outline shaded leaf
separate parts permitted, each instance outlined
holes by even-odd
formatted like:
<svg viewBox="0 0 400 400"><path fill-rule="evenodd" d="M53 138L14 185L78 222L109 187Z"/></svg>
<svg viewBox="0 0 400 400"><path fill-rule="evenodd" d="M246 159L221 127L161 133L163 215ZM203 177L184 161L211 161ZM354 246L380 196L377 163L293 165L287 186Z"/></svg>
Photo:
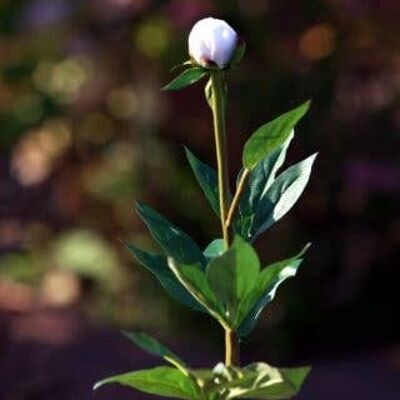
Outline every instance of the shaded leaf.
<svg viewBox="0 0 400 400"><path fill-rule="evenodd" d="M217 175L215 171L210 167L195 157L194 155L189 149L185 147L186 156L191 167L198 182L210 204L215 213L219 216L220 215L219 204L218 181Z"/></svg>
<svg viewBox="0 0 400 400"><path fill-rule="evenodd" d="M199 262L203 265L205 261L201 250L194 240L188 235L170 222L165 218L148 206L138 202L136 207L138 214L147 226L154 239L160 244L168 255L172 257L180 263L189 264L193 264Z"/></svg>
<svg viewBox="0 0 400 400"><path fill-rule="evenodd" d="M145 333L139 332L133 332L123 331L124 335L131 341L139 347L149 353L160 357L164 359L172 364L179 369L187 372L187 368L185 362L182 360L175 354L155 339Z"/></svg>
<svg viewBox="0 0 400 400"><path fill-rule="evenodd" d="M156 395L191 400L199 398L197 389L191 379L178 369L170 367L157 367L157 368L132 372L111 377L100 381L94 387L95 390L106 384L118 383L118 384L131 387L143 392Z"/></svg>
<svg viewBox="0 0 400 400"><path fill-rule="evenodd" d="M272 121L265 124L253 133L244 146L243 157L243 166L249 169L253 169L260 161L285 142L298 121L305 115L309 108L311 102L307 101L298 107L280 116Z"/></svg>
<svg viewBox="0 0 400 400"><path fill-rule="evenodd" d="M248 335L255 326L261 315L262 310L274 299L278 287L287 279L295 276L299 267L303 260L302 257L310 246L308 243L300 253L295 256L275 263L263 269L259 276L257 287L253 293L254 296L257 300L239 327L238 334L243 337Z"/></svg>
<svg viewBox="0 0 400 400"><path fill-rule="evenodd" d="M182 304L199 311L207 312L202 305L198 303L179 281L172 272L168 266L167 257L159 254L142 250L131 244L126 244L127 247L137 260L157 278L163 287L168 293L170 295Z"/></svg>
<svg viewBox="0 0 400 400"><path fill-rule="evenodd" d="M223 310L221 305L210 286L203 271L196 265L187 265L177 264L172 258L168 258L168 265L177 278L182 284L192 295L198 302L206 308L208 312L224 326L226 326Z"/></svg>
<svg viewBox="0 0 400 400"><path fill-rule="evenodd" d="M169 91L174 91L182 89L193 84L197 82L208 74L208 72L202 68L198 67L194 67L188 69L183 72L176 78L168 84L162 88L162 90Z"/></svg>

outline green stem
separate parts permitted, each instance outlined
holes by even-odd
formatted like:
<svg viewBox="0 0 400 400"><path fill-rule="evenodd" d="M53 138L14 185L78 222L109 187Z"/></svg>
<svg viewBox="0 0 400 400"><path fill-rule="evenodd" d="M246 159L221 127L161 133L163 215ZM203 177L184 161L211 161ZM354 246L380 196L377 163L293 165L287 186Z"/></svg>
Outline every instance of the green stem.
<svg viewBox="0 0 400 400"><path fill-rule="evenodd" d="M222 71L211 72L212 106L214 129L216 152L218 172L218 184L219 196L220 214L222 233L226 248L228 248L230 243L229 229L226 226L225 221L227 216L229 205L229 175L227 155L226 135L225 114L225 89L224 76Z"/></svg>
<svg viewBox="0 0 400 400"><path fill-rule="evenodd" d="M239 340L236 332L226 328L225 333L225 350L226 348L225 357L225 365L229 367L230 366L239 366L240 362L240 353Z"/></svg>
<svg viewBox="0 0 400 400"><path fill-rule="evenodd" d="M230 227L234 216L237 209L238 208L241 197L245 189L245 186L248 178L250 174L250 170L246 168L243 172L237 187L236 192L230 206L225 223L225 227L229 230Z"/></svg>
<svg viewBox="0 0 400 400"><path fill-rule="evenodd" d="M227 153L226 134L225 116L226 94L224 75L223 71L216 71L211 73L211 88L212 92L211 105L213 117L216 152L218 172L218 184L219 198L220 214L222 233L226 249L228 249L231 241L229 225L226 222L228 215L228 211L230 207L229 188L229 174ZM239 365L239 341L236 332L224 326L225 332L225 364L228 366ZM236 203L240 200L237 198Z"/></svg>

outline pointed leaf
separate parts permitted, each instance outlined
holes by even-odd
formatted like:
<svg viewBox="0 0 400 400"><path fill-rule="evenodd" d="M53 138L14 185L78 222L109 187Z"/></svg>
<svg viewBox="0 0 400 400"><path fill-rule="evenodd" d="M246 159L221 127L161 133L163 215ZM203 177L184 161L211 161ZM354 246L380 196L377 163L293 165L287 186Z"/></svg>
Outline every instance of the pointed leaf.
<svg viewBox="0 0 400 400"><path fill-rule="evenodd" d="M238 236L235 239L231 248L220 256L212 260L206 268L206 276L211 288L217 296L226 306L228 317L231 323L236 323L241 320L244 315L238 315L237 312L240 304L253 289L256 285L260 269L260 265L258 257L255 251L251 246Z"/></svg>
<svg viewBox="0 0 400 400"><path fill-rule="evenodd" d="M201 250L192 238L155 211L150 207L138 202L137 205L137 210L138 214L147 226L154 239L161 245L167 254L177 260L178 262L186 264L193 264L199 262L204 265L205 261Z"/></svg>
<svg viewBox="0 0 400 400"><path fill-rule="evenodd" d="M131 341L139 347L149 353L160 357L164 359L172 364L176 367L184 372L188 373L186 365L184 361L179 358L179 357L155 339L145 333L123 331L124 335Z"/></svg>
<svg viewBox="0 0 400 400"><path fill-rule="evenodd" d="M278 176L273 182L267 190L261 191L260 195L255 198L248 198L243 201L252 201L249 206L244 203L235 221L235 227L238 233L244 238L249 241L253 241L262 233L283 217L295 204L304 190L309 180L311 170L317 154L313 155L302 161L290 167Z"/></svg>
<svg viewBox="0 0 400 400"><path fill-rule="evenodd" d="M170 295L182 304L198 311L207 312L202 305L197 302L193 297L177 279L168 266L167 257L155 253L142 250L131 244L126 244L127 247L136 259L157 278L163 287L168 293Z"/></svg>
<svg viewBox="0 0 400 400"><path fill-rule="evenodd" d="M309 180L313 164L318 153L316 153L306 159L290 167L278 176L265 195L261 200L258 207L255 222L256 232L254 237L258 236L280 219L292 208L299 198L304 190Z"/></svg>
<svg viewBox="0 0 400 400"><path fill-rule="evenodd" d="M294 136L293 130L286 141L274 151L260 162L257 165L251 172L247 182L246 188L241 199L238 212L234 224L235 229L243 238L248 238L251 231L253 220L260 201L265 196L267 191L275 179L277 172L284 162L288 148ZM239 181L240 177L239 175L237 181Z"/></svg>
<svg viewBox="0 0 400 400"><path fill-rule="evenodd" d="M221 323L222 326L227 326L222 306L215 295L210 286L203 271L196 265L187 265L177 264L172 258L168 258L168 263L170 268L177 278L182 284L203 307L207 309L208 313Z"/></svg>
<svg viewBox="0 0 400 400"><path fill-rule="evenodd" d="M243 165L245 168L252 169L265 157L286 141L298 121L305 115L309 108L311 102L307 101L300 106L284 114L262 126L249 138L245 145L243 153Z"/></svg>
<svg viewBox="0 0 400 400"><path fill-rule="evenodd" d="M208 74L208 72L202 68L198 67L194 67L188 69L183 72L176 78L171 82L165 86L164 86L162 90L169 91L176 91L191 85L197 82Z"/></svg>
<svg viewBox="0 0 400 400"><path fill-rule="evenodd" d="M275 263L263 269L260 274L256 290L254 292L254 296L258 298L254 305L241 324L238 330L239 335L243 337L248 335L255 326L261 315L262 310L274 299L278 287L287 279L296 275L297 271L303 260L302 257L310 246L308 243L300 253L295 256Z"/></svg>
<svg viewBox="0 0 400 400"><path fill-rule="evenodd" d="M118 383L118 384L131 387L143 392L155 395L191 400L195 399L199 399L198 391L191 379L178 369L170 367L158 367L153 369L137 371L119 375L107 378L97 383L94 387L95 390L106 384Z"/></svg>
<svg viewBox="0 0 400 400"><path fill-rule="evenodd" d="M220 215L219 204L218 184L218 180L216 172L210 167L199 160L194 155L189 149L185 147L186 156L190 164L196 178L205 195L214 211L218 216Z"/></svg>

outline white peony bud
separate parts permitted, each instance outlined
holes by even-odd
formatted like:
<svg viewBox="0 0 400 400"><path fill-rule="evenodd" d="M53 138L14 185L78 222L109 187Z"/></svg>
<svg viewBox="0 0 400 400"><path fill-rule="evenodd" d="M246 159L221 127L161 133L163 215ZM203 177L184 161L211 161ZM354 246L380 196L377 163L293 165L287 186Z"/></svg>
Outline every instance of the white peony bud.
<svg viewBox="0 0 400 400"><path fill-rule="evenodd" d="M223 20L211 18L206 18L197 22L193 27L190 33L188 41L189 49L189 54L196 63L204 67L211 67L226 68L235 59L236 51L243 47L243 42L233 28Z"/></svg>

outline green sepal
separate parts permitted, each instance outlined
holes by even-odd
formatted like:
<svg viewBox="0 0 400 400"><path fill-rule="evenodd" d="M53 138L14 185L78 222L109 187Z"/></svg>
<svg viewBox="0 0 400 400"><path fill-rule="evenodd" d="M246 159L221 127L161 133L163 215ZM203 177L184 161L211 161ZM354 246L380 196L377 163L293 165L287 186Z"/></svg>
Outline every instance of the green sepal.
<svg viewBox="0 0 400 400"><path fill-rule="evenodd" d="M185 151L187 159L199 184L216 215L218 216L220 215L219 204L218 181L217 175L214 169L213 169L201 161L185 146Z"/></svg>
<svg viewBox="0 0 400 400"><path fill-rule="evenodd" d="M138 262L142 264L147 269L158 279L162 286L167 292L170 295L179 302L184 305L198 311L207 312L203 306L196 301L193 297L177 279L168 266L167 257L156 253L145 251L131 244L126 243L127 248L131 252Z"/></svg>
<svg viewBox="0 0 400 400"><path fill-rule="evenodd" d="M193 264L199 262L203 265L206 263L201 250L194 240L188 235L170 222L150 207L138 201L136 207L138 214L145 223L154 239L155 239L168 255L172 257L180 263L189 264Z"/></svg>
<svg viewBox="0 0 400 400"><path fill-rule="evenodd" d="M161 89L167 91L174 91L182 89L188 86L192 85L200 80L207 75L209 72L203 68L198 66L196 66L188 69L183 72L176 78L168 84Z"/></svg>
<svg viewBox="0 0 400 400"><path fill-rule="evenodd" d="M244 146L243 155L243 166L248 169L253 169L260 161L285 142L291 133L297 123L307 112L311 103L309 100L298 107L280 116L272 121L265 124L259 128L253 133Z"/></svg>
<svg viewBox="0 0 400 400"><path fill-rule="evenodd" d="M185 374L181 370L171 367L163 366L151 369L136 371L110 377L100 381L95 384L93 389L95 390L107 384L112 384L116 383L121 385L130 387L146 393L160 396L191 400L195 400L200 399L199 394L199 390L191 377Z"/></svg>
<svg viewBox="0 0 400 400"><path fill-rule="evenodd" d="M260 273L257 282L257 286L248 299L246 299L247 304L251 304L253 305L240 325L238 329L239 336L243 337L248 335L254 328L259 319L264 308L273 300L280 285L287 279L295 276L304 258L302 258L310 246L310 244L307 244L300 253L292 257L272 264L263 269Z"/></svg>

